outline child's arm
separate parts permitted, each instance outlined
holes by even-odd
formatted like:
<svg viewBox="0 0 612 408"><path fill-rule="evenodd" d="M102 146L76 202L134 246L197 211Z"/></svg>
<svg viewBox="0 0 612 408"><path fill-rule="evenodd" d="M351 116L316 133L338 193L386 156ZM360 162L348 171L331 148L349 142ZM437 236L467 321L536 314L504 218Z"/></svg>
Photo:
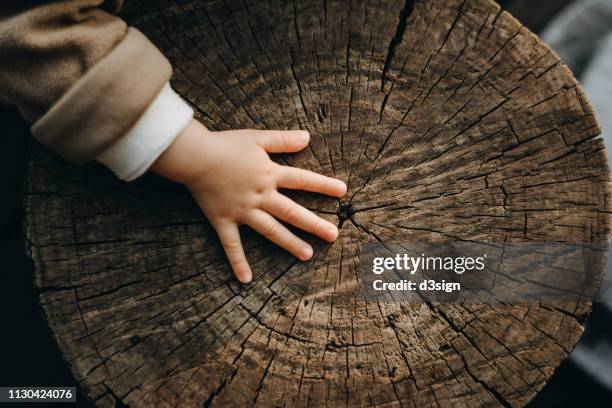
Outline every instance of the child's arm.
<svg viewBox="0 0 612 408"><path fill-rule="evenodd" d="M273 218L278 218L330 241L337 237L337 228L277 192L278 187L308 190L341 197L346 191L345 183L305 171L277 165L269 159L267 152L291 152L300 150L308 144L307 132L263 131L246 130L223 132L210 132L192 118L193 111L169 86L172 68L166 58L136 29L128 28L124 21L113 15L121 6L122 0L0 0L0 99L18 107L25 119L33 123L32 133L35 138L70 161L79 164L95 159L106 165L122 179L131 180L141 175L155 162L153 169L160 174L186 185L218 233L234 270L240 281L249 282L252 276L241 245L237 224L247 224L304 261L312 256L312 249Z"/></svg>
<svg viewBox="0 0 612 408"><path fill-rule="evenodd" d="M153 161L187 125L192 115L192 110L171 90L168 82L172 73L171 65L156 47L141 33L113 14L119 10L122 0L0 0L0 99L18 108L24 118L33 124L32 133L36 139L71 162L81 164L97 158L123 179L132 179L142 174Z"/></svg>
<svg viewBox="0 0 612 408"><path fill-rule="evenodd" d="M303 261L312 257L312 248L277 221L275 217L329 241L335 240L339 231L335 225L321 218L278 192L278 188L300 189L340 197L346 193L346 185L341 181L301 169L279 165L270 160L268 153L297 152L306 147L309 141L309 133L304 131L277 131L243 130L216 132L209 131L194 119L190 124L152 166L152 170L172 180L185 184L217 232L236 276L242 282L249 282L253 277L242 247L238 229L238 224L246 224Z"/></svg>

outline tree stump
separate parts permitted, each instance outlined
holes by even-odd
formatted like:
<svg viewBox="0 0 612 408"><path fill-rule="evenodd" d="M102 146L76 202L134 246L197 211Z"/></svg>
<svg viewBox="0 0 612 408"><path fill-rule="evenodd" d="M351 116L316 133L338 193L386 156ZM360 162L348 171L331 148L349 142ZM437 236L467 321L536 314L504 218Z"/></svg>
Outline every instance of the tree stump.
<svg viewBox="0 0 612 408"><path fill-rule="evenodd" d="M331 246L303 234L315 247L316 258L304 264L245 228L242 236L256 279L245 287L235 281L213 230L184 189L150 174L133 183L121 183L99 165L73 167L42 148L35 148L30 161L26 201L26 233L42 308L67 363L86 394L98 406L400 406L523 406L537 393L578 341L591 307L589 302L541 302L489 305L477 302L426 304L365 302L355 270L361 246L378 239L440 241L450 238L496 242L537 241L607 243L610 223L609 171L598 125L583 91L555 53L491 0L355 1L176 1L138 2L123 17L146 33L170 58L175 68L173 86L193 105L200 120L210 129L263 128L302 128L312 132L311 146L298 154L276 156L274 160L344 179L350 187L346 199L338 200L306 193L288 192L295 200L342 226L339 239Z"/></svg>

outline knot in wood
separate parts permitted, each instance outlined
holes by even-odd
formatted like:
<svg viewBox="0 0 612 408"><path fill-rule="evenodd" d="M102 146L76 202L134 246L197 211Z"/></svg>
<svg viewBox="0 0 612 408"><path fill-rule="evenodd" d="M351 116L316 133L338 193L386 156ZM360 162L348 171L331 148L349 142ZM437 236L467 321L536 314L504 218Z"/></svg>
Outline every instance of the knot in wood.
<svg viewBox="0 0 612 408"><path fill-rule="evenodd" d="M339 227L341 227L345 221L351 218L354 212L353 208L350 203L341 203L338 208L337 211L337 215L339 219Z"/></svg>

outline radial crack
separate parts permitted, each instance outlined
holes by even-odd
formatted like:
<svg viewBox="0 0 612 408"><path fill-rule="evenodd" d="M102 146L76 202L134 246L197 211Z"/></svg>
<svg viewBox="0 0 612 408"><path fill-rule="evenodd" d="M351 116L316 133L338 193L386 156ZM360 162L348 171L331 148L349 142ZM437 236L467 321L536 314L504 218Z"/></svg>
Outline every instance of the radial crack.
<svg viewBox="0 0 612 408"><path fill-rule="evenodd" d="M398 25L397 25L395 34L389 43L387 55L383 68L381 78L381 92L383 92L387 79L387 73L389 69L392 58L393 59L397 45L401 43L406 29L408 19L412 13L416 0L406 0L404 5L400 13Z"/></svg>

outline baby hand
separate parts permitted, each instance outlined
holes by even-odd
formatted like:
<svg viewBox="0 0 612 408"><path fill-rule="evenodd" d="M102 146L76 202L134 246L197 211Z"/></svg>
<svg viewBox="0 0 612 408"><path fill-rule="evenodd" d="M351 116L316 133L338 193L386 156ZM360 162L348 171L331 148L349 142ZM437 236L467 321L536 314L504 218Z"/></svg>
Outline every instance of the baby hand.
<svg viewBox="0 0 612 408"><path fill-rule="evenodd" d="M346 186L342 181L327 177L305 170L277 164L270 159L267 153L297 152L306 147L309 141L309 134L305 131L286 131L240 130L211 132L194 119L152 166L152 170L172 180L185 184L202 210L217 232L235 275L243 283L251 282L252 274L241 243L238 225L245 224L302 260L307 260L313 256L313 248L282 225L277 218L329 241L337 239L338 230L335 225L321 218L278 192L278 188L299 189L339 197L346 193Z"/></svg>

